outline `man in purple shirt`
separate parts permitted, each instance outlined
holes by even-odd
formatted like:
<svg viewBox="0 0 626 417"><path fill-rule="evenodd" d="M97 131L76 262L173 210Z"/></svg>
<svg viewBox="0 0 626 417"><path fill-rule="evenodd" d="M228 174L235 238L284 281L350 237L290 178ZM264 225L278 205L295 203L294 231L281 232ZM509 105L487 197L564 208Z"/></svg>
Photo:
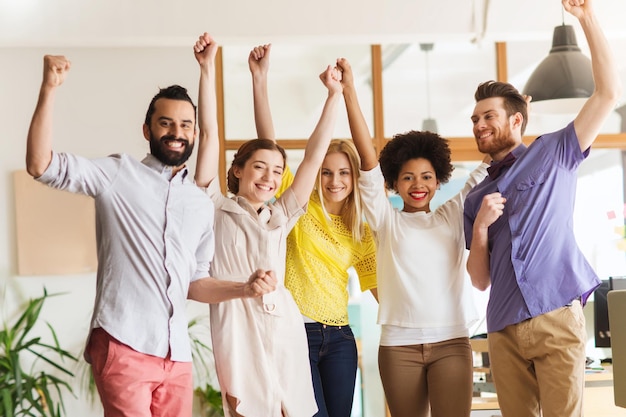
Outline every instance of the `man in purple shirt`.
<svg viewBox="0 0 626 417"><path fill-rule="evenodd" d="M600 281L577 246L573 234L572 219L578 166L584 160L604 121L614 108L621 93L620 81L609 46L593 12L591 0L562 0L563 8L579 19L591 51L595 90L573 122L561 130L538 137L527 149L522 143L527 117L527 100L510 84L491 81L481 84L475 93L476 105L471 119L478 149L493 158L489 177L471 191L465 202L465 222L466 244L470 251L467 268L475 287L483 291L491 286L487 315L491 364L500 406L504 417L529 416L558 417L582 415L586 334L582 306Z"/></svg>

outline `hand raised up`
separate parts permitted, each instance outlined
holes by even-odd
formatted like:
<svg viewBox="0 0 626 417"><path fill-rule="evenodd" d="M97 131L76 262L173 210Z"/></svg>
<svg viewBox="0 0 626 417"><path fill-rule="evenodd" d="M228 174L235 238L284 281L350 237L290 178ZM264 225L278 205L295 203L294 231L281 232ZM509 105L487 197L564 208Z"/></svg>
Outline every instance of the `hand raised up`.
<svg viewBox="0 0 626 417"><path fill-rule="evenodd" d="M337 58L337 68L341 74L341 83L344 88L350 87L354 87L354 77L352 69L350 64L347 59L343 58Z"/></svg>
<svg viewBox="0 0 626 417"><path fill-rule="evenodd" d="M45 55L44 58L43 79L42 86L49 87L58 87L63 83L68 72L71 66L71 62L63 56Z"/></svg>
<svg viewBox="0 0 626 417"><path fill-rule="evenodd" d="M214 62L218 47L218 45L212 37L206 32L200 35L194 46L194 54L196 59L201 66L210 63Z"/></svg>
<svg viewBox="0 0 626 417"><path fill-rule="evenodd" d="M328 89L330 93L341 93L343 88L341 82L341 73L337 67L333 67L329 65L324 72L319 75L320 79L323 83Z"/></svg>
<svg viewBox="0 0 626 417"><path fill-rule="evenodd" d="M271 44L267 44L254 47L251 51L248 58L249 69L253 75L267 75L269 68L269 64L271 48Z"/></svg>
<svg viewBox="0 0 626 417"><path fill-rule="evenodd" d="M586 15L590 15L592 12L592 0L562 0L562 4L565 10L574 16L579 19L583 18Z"/></svg>

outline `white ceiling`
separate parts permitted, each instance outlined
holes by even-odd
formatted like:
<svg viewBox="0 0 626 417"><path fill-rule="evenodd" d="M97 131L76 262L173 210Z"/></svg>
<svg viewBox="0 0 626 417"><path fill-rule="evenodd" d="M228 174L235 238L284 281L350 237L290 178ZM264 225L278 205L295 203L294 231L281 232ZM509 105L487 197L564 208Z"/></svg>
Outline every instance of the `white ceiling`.
<svg viewBox="0 0 626 417"><path fill-rule="evenodd" d="M542 39L550 35L553 26L561 22L561 3L557 0L527 0L522 2L510 0L348 0L339 1L265 0L46 0L0 0L0 46L80 45L85 46L184 45L199 32L207 30L218 35L225 44L242 42L267 37L276 41L287 40L299 42L326 40L346 40L359 43L418 42L434 42L447 39L468 40L484 33L487 39L499 41L534 39ZM612 38L626 38L626 3L622 0L595 0L598 15ZM565 21L573 22L569 15Z"/></svg>
<svg viewBox="0 0 626 417"><path fill-rule="evenodd" d="M386 134L420 127L422 119L428 116L437 118L442 135L468 135L473 91L479 82L496 77L494 41L508 42L509 81L521 89L532 70L548 52L554 27L563 21L576 27L580 47L586 52L586 44L575 18L563 12L559 0L346 0L342 1L256 0L0 0L0 48L48 47L52 50L73 47L101 47L190 46L200 32L209 31L225 46L237 51L241 55L234 58L243 77L247 77L246 52L253 44L272 42L275 46L272 61L273 91L283 91L307 98L309 87L294 87L294 71L311 66L317 71L319 59L326 63L340 55L349 57L366 80L369 66L366 44L382 44L386 66L384 83ZM618 58L619 65L626 81L626 0L594 0L597 13ZM427 77L424 54L417 44L431 41L436 46L429 56L429 71ZM303 100L299 111L311 113L318 100ZM430 93L430 112L425 96L427 89ZM238 83L249 90L248 80Z"/></svg>

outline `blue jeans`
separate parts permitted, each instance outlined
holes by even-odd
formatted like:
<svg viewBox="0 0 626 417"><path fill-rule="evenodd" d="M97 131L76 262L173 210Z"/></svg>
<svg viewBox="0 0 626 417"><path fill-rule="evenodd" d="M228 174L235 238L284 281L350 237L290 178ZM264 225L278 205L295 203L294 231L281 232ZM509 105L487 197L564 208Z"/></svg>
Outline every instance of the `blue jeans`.
<svg viewBox="0 0 626 417"><path fill-rule="evenodd" d="M309 347L309 354L314 391L319 411L314 417L350 417L354 393L358 359L356 345L353 333L349 326L332 326L319 323L305 323Z"/></svg>

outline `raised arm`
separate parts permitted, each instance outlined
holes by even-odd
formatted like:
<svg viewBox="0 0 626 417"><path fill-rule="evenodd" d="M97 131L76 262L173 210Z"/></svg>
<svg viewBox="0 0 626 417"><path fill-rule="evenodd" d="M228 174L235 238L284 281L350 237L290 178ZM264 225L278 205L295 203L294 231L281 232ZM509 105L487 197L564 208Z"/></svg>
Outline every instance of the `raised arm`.
<svg viewBox="0 0 626 417"><path fill-rule="evenodd" d="M258 46L252 49L249 55L248 62L252 77L255 124L258 138L269 139L275 141L275 132L269 103L268 86L268 73L271 48L271 44L267 44Z"/></svg>
<svg viewBox="0 0 626 417"><path fill-rule="evenodd" d="M590 147L598 135L603 124L608 116L614 109L621 94L621 83L612 52L593 10L593 0L562 0L563 7L578 19L585 34L590 49L595 89L575 119L574 124L575 130L578 137L581 150L584 151Z"/></svg>
<svg viewBox="0 0 626 417"><path fill-rule="evenodd" d="M341 95L342 89L339 71L329 65L325 71L320 75L320 78L328 90L328 95L323 108L322 113L318 122L306 145L303 159L295 175L294 180L290 188L295 193L297 201L302 204L309 200L310 194L312 190L320 167L323 161L331 139L337 115L336 108Z"/></svg>
<svg viewBox="0 0 626 417"><path fill-rule="evenodd" d="M206 187L212 180L218 176L219 154L219 138L217 116L217 105L215 79L215 58L218 46L213 38L206 32L199 37L194 46L194 55L200 66L199 94L198 99L198 115L199 139L195 179L198 186Z"/></svg>
<svg viewBox="0 0 626 417"><path fill-rule="evenodd" d="M276 142L276 138L269 101L268 86L268 78L271 44L257 46L252 49L249 55L248 60L249 68L252 76L254 109L255 124L258 138L268 139ZM284 173L281 183L276 194L277 199L283 192L293 184L293 173L287 169Z"/></svg>
<svg viewBox="0 0 626 417"><path fill-rule="evenodd" d="M363 171L368 171L374 168L378 163L376 153L368 127L359 104L354 82L354 78L351 66L345 58L341 58L337 60L337 65L342 73L343 94L347 112L349 124L353 140L361 159L361 167Z"/></svg>
<svg viewBox="0 0 626 417"><path fill-rule="evenodd" d="M43 78L36 107L31 122L27 138L26 165L28 173L34 177L39 177L45 172L52 158L52 137L53 111L56 88L63 83L71 65L70 61L63 56L57 56L45 55L44 59Z"/></svg>

